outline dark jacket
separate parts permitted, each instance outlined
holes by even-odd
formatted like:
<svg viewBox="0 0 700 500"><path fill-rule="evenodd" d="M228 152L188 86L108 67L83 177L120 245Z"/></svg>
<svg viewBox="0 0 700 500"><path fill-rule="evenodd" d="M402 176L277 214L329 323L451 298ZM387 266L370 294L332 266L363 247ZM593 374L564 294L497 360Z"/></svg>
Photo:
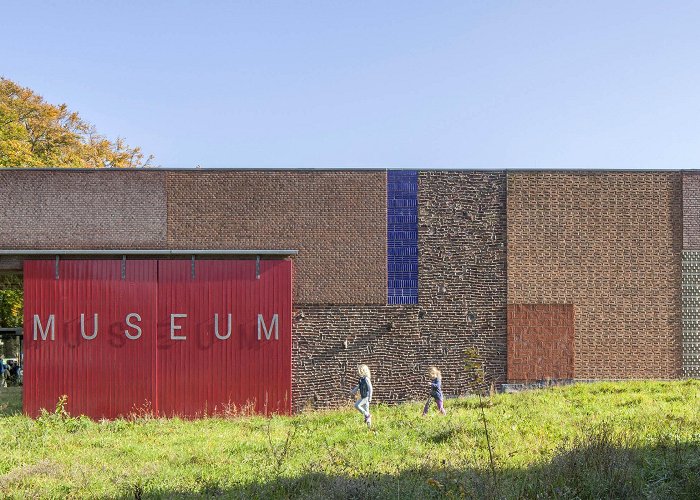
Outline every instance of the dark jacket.
<svg viewBox="0 0 700 500"><path fill-rule="evenodd" d="M431 396L437 399L442 400L443 398L443 394L441 388L441 380L440 378L436 378L431 381Z"/></svg>
<svg viewBox="0 0 700 500"><path fill-rule="evenodd" d="M372 389L371 384L371 382L365 377L361 377L359 380L358 384L360 395L363 398L369 397L371 394Z"/></svg>

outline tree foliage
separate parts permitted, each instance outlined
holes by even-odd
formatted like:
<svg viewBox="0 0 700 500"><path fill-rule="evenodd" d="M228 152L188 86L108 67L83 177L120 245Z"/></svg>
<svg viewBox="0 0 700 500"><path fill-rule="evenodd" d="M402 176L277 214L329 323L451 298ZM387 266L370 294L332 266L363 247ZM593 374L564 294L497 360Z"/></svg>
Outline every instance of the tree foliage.
<svg viewBox="0 0 700 500"><path fill-rule="evenodd" d="M65 104L55 105L45 102L42 96L8 79L0 78L0 167L57 167L90 168L110 167L115 168L128 168L149 166L153 156L145 157L139 147L129 147L121 137L112 142L97 133L94 126L82 120L77 112L70 111Z"/></svg>
<svg viewBox="0 0 700 500"><path fill-rule="evenodd" d="M0 275L0 327L12 328L15 327L21 327L23 322L23 297L22 282L20 277L15 275Z"/></svg>

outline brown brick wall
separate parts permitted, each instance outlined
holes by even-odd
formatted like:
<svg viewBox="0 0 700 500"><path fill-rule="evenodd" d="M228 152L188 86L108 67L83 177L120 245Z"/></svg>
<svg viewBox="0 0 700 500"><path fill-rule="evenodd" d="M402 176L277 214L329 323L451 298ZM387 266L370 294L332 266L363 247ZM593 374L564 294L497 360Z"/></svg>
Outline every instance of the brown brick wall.
<svg viewBox="0 0 700 500"><path fill-rule="evenodd" d="M549 379L556 380L569 380L574 378L574 307L569 304L509 304L508 309L507 329L508 333L508 382L525 382Z"/></svg>
<svg viewBox="0 0 700 500"><path fill-rule="evenodd" d="M683 249L688 250L700 250L700 173L696 172L685 172L682 174L683 190Z"/></svg>
<svg viewBox="0 0 700 500"><path fill-rule="evenodd" d="M309 403L317 407L335 406L349 399L347 391L356 380L357 363L367 363L373 371L376 401L396 402L408 399L420 399L427 395L426 369L435 364L442 370L444 393L449 396L463 394L469 390L470 381L464 369L466 348L477 347L489 381L504 382L506 374L506 327L505 174L496 172L431 172L419 173L418 207L419 239L419 304L415 306L393 306L371 307L359 305L297 306L297 319L294 324L293 365L293 390L295 407L299 409Z"/></svg>
<svg viewBox="0 0 700 500"><path fill-rule="evenodd" d="M681 364L680 276L682 235L681 212L682 189L680 173L624 172L521 172L508 174L508 302L512 304L568 303L574 305L576 321L575 342L575 375L581 379L636 378L674 378L680 376Z"/></svg>
<svg viewBox="0 0 700 500"><path fill-rule="evenodd" d="M146 170L130 171L112 171L88 170L82 171L0 170L0 248L7 249L27 248L34 249L64 248L68 249L159 248L166 245L166 210L164 173Z"/></svg>
<svg viewBox="0 0 700 500"><path fill-rule="evenodd" d="M200 249L295 249L300 251L295 258L295 299L297 303L386 304L386 173L374 171L232 171L206 172L200 171L6 170L0 173L0 248L59 249L147 249L151 248ZM16 258L0 257L0 269L22 269Z"/></svg>
<svg viewBox="0 0 700 500"><path fill-rule="evenodd" d="M167 172L168 209L168 247L179 248L293 249L300 251L295 259L294 303L343 304L385 304L387 283L386 258L386 173L373 171L290 171L273 171Z"/></svg>

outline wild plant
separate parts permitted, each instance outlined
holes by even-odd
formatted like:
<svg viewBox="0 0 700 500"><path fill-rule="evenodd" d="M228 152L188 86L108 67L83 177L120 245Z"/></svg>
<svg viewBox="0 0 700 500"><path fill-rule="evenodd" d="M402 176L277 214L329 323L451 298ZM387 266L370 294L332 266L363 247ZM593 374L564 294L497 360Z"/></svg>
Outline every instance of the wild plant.
<svg viewBox="0 0 700 500"><path fill-rule="evenodd" d="M481 418L484 428L489 456L490 467L494 484L496 480L496 471L493 453L493 449L491 445L489 430L484 408L485 404L482 396L482 392L486 382L486 375L483 361L479 354L478 349L474 348L470 348L465 351L466 360L465 361L465 368L472 384L477 388L475 390L479 398L479 405L481 412ZM489 401L492 405L494 391L492 390L489 395Z"/></svg>
<svg viewBox="0 0 700 500"><path fill-rule="evenodd" d="M90 422L89 418L82 416L75 417L70 415L66 408L68 401L68 395L62 395L59 398L53 412L50 412L43 408L41 409L39 417L35 420L38 426L46 430L53 428L62 428L68 432L74 433L87 427Z"/></svg>

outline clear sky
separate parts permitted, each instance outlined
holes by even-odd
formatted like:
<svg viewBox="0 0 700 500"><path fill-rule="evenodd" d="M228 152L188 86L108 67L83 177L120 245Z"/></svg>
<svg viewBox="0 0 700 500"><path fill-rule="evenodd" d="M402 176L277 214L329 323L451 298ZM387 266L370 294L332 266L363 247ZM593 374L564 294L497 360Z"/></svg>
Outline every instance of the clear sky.
<svg viewBox="0 0 700 500"><path fill-rule="evenodd" d="M0 46L0 74L35 90L52 103L66 103L110 138L120 135L154 156L162 167L282 167L469 168L700 168L700 1L684 1L420 1L200 1L13 1L2 2L2 42Z"/></svg>

